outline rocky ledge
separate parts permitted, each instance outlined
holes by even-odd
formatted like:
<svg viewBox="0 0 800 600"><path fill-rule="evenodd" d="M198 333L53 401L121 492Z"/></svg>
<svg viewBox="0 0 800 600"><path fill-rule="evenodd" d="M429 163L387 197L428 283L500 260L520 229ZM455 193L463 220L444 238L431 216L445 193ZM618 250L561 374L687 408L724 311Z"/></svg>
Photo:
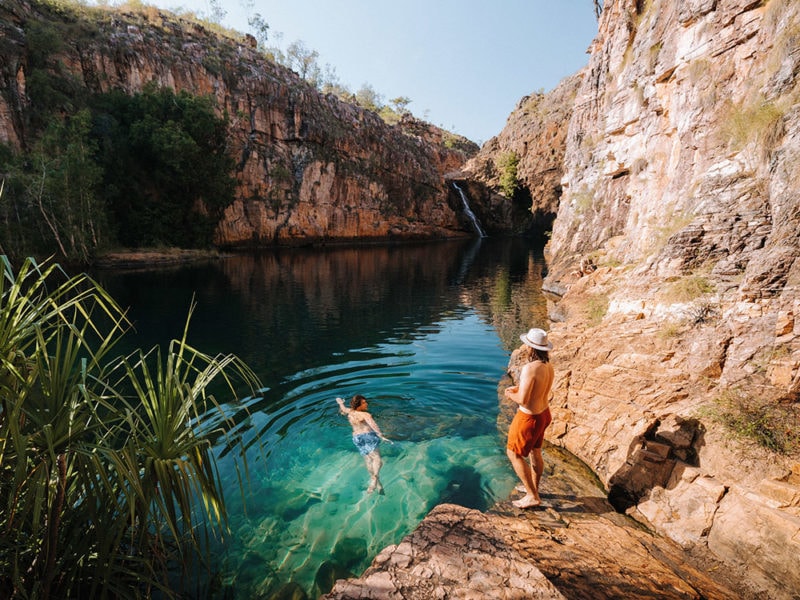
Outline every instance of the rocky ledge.
<svg viewBox="0 0 800 600"><path fill-rule="evenodd" d="M338 581L324 600L372 599L381 600L451 599L540 599L583 598L733 599L750 600L767 597L749 586L743 574L705 556L692 555L673 542L650 532L632 519L614 511L600 485L592 480L584 465L557 447L549 446L544 450L547 464L542 486L543 507L531 510L519 510L506 500L485 513L451 504L438 505L408 537L382 551L361 577Z"/></svg>

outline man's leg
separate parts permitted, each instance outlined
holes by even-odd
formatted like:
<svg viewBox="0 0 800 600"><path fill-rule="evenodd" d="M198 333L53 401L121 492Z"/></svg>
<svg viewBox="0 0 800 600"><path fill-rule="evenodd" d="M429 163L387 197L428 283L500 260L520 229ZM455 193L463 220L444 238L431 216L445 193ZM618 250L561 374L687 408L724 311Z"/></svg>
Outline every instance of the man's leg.
<svg viewBox="0 0 800 600"><path fill-rule="evenodd" d="M378 477L382 462L379 452L376 450L365 456L366 461L371 480L368 490L370 493L376 489L381 490L383 489Z"/></svg>
<svg viewBox="0 0 800 600"><path fill-rule="evenodd" d="M534 473L530 464L526 461L524 457L517 454L511 450L507 448L507 454L515 472L525 486L526 494L522 499L513 502L514 505L520 508L526 508L538 505L540 501L537 488L534 479Z"/></svg>
<svg viewBox="0 0 800 600"><path fill-rule="evenodd" d="M529 455L529 457L532 469L535 475L535 482L536 497L539 497L538 491L540 486L540 483L544 468L544 462L541 448L534 448Z"/></svg>

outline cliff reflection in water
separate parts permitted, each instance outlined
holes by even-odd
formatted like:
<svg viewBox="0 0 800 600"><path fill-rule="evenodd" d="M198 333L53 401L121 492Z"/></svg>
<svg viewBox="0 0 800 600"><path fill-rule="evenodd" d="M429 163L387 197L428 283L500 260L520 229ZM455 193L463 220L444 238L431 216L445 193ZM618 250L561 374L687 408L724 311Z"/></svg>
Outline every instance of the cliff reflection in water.
<svg viewBox="0 0 800 600"><path fill-rule="evenodd" d="M471 306L496 329L507 352L519 345L519 330L546 324L546 303L540 292L544 263L540 252L522 239L488 239L451 242L315 249L284 249L237 255L206 264L132 272L103 270L94 275L130 313L135 329L127 343L146 348L180 336L193 296L198 304L190 327L190 343L210 353L232 352L244 359L266 383L298 371L330 362L330 357L352 348L368 347L389 337L411 335L418 327L438 321L463 305Z"/></svg>
<svg viewBox="0 0 800 600"><path fill-rule="evenodd" d="M520 239L318 249L294 249L238 255L203 265L137 272L100 272L97 277L123 306L129 306L137 331L129 342L146 348L180 335L192 296L198 304L190 330L190 343L208 353L235 352L253 368L264 384L262 395L229 407L248 442L255 443L246 511L235 493L227 498L233 536L220 561L221 578L237 598L251 597L293 582L311 593L322 569L345 567L359 573L385 545L399 542L439 502L455 502L482 509L508 494L515 483L497 427L497 384L523 329L545 325L546 306L540 292L543 263L540 253ZM365 494L366 476L362 457L353 449L348 422L339 415L333 397L364 392L384 432L395 442L382 445L384 497ZM220 469L224 488L236 489L238 477L222 451ZM331 565L330 558L345 542L366 550Z"/></svg>

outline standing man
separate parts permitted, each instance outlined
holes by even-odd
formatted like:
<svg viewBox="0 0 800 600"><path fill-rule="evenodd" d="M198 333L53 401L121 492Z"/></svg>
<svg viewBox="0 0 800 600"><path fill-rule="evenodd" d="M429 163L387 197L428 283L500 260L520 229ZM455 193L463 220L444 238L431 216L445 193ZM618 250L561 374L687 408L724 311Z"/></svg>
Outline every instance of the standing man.
<svg viewBox="0 0 800 600"><path fill-rule="evenodd" d="M366 492L370 493L376 490L383 495L383 487L379 479L379 472L382 465L382 460L378 447L381 440L390 441L383 435L373 417L367 412L368 404L365 397L357 394L351 399L350 408L346 407L343 398L336 398L341 413L346 415L353 429L353 442L360 454L364 457L367 469L370 476L370 484Z"/></svg>
<svg viewBox="0 0 800 600"><path fill-rule="evenodd" d="M552 420L549 408L549 400L554 378L554 370L549 360L549 352L554 346L548 341L546 331L534 328L520 336L528 355L528 361L521 369L518 385L505 389L505 397L518 404L518 409L509 428L507 446L507 453L515 472L520 479L526 495L512 504L519 508L530 508L540 505L539 485L544 468L542 449L545 430Z"/></svg>

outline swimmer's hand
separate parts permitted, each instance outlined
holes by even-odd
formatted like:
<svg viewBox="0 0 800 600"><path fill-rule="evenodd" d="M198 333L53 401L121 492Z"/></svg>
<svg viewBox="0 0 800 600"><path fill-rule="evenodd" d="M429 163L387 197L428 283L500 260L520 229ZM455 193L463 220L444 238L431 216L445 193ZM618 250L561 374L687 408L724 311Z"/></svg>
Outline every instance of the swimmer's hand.
<svg viewBox="0 0 800 600"><path fill-rule="evenodd" d="M378 436L384 441L388 442L391 444L395 443L391 440L382 435Z"/></svg>

